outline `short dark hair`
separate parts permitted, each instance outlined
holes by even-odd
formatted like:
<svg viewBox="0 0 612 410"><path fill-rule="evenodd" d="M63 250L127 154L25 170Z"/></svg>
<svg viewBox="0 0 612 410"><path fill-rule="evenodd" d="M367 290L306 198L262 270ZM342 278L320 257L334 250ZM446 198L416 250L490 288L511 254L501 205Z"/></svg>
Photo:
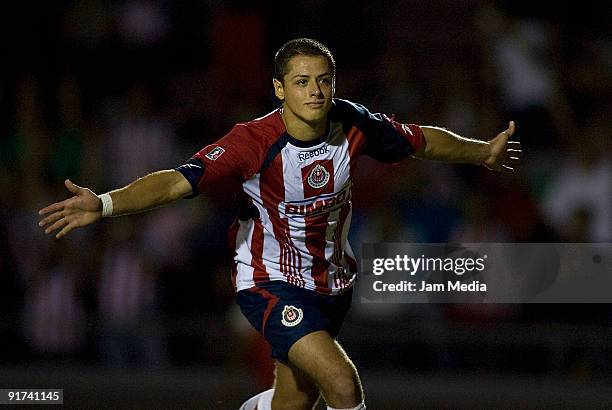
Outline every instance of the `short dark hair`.
<svg viewBox="0 0 612 410"><path fill-rule="evenodd" d="M322 56L326 58L333 77L335 78L335 61L331 52L327 47L317 40L306 38L297 38L289 41L282 45L276 53L274 57L274 78L282 82L284 77L288 71L288 62L297 55L318 56Z"/></svg>

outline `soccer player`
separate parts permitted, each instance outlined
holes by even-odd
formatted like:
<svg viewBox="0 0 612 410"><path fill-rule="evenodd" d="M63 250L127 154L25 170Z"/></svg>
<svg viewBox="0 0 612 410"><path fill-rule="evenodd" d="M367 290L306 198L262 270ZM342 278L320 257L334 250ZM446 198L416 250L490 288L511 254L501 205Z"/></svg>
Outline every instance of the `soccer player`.
<svg viewBox="0 0 612 410"><path fill-rule="evenodd" d="M440 128L399 123L384 115L372 113L363 106L346 100L334 98L335 78L335 61L330 51L318 41L303 38L289 41L280 48L274 58L273 89L282 106L263 117L237 125L219 141L200 150L186 163L175 169L151 173L122 188L99 195L68 180L64 183L73 197L48 206L39 212L46 216L39 223L47 233L59 230L55 237L60 238L76 228L92 224L101 218L136 213L211 190L238 193L238 216L231 229L235 252L231 278L237 293L236 299L244 315L271 345L276 367L275 387L245 402L241 409L311 409L322 395L329 409L365 409L364 397L358 373L347 355L335 339L350 305L357 264L347 239L352 210L351 195L352 176L359 157L366 154L382 162L395 162L410 157L485 165L488 169L512 171L519 160L520 144L509 140L515 129L514 123L488 142L467 139Z"/></svg>

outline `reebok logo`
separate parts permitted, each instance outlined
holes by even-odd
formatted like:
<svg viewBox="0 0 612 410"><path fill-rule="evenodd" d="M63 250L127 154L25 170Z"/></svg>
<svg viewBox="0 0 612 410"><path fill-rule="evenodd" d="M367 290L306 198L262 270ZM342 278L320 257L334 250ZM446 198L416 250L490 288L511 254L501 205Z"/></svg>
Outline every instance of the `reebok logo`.
<svg viewBox="0 0 612 410"><path fill-rule="evenodd" d="M329 147L327 144L315 150L304 152L300 152L298 155L298 160L300 161L304 161L308 159L313 158L326 153L329 153Z"/></svg>

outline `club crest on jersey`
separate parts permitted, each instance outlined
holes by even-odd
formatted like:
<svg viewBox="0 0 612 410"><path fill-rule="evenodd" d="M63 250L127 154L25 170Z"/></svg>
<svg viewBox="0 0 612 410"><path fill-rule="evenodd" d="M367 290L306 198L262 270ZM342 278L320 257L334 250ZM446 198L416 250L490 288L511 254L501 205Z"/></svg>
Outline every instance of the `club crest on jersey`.
<svg viewBox="0 0 612 410"><path fill-rule="evenodd" d="M282 314L281 321L283 325L289 327L293 327L297 325L302 321L303 317L303 310L294 306L290 305L286 305L283 309Z"/></svg>
<svg viewBox="0 0 612 410"><path fill-rule="evenodd" d="M206 157L207 158L213 161L214 161L220 157L225 151L222 147L221 147L218 146L213 149L207 154L205 155Z"/></svg>
<svg viewBox="0 0 612 410"><path fill-rule="evenodd" d="M307 179L308 184L313 188L321 188L327 184L330 178L330 173L326 170L324 166L317 164L310 172Z"/></svg>

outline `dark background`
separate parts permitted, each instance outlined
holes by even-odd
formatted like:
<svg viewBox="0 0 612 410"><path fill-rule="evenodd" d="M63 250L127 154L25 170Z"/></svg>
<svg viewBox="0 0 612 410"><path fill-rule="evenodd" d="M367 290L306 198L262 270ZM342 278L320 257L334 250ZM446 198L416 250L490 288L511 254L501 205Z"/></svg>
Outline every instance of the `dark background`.
<svg viewBox="0 0 612 410"><path fill-rule="evenodd" d="M353 248L358 252L363 242L612 242L612 125L612 29L610 8L594 2L557 3L517 1L325 1L266 3L207 1L21 2L1 12L2 71L0 93L0 388L62 388L69 407L233 408L271 382L266 348L246 325L234 306L225 233L235 211L230 205L200 197L142 215L106 220L56 241L37 228L37 209L66 197L65 177L100 194L153 170L176 167L202 147L224 135L234 123L262 115L277 107L271 84L273 53L288 39L304 36L316 38L330 47L337 60L337 96L365 104L371 110L395 115L399 121L444 126L466 136L489 140L515 119L525 152L522 168L512 176L492 173L481 167L409 160L394 167L362 159L354 193L355 211L351 234ZM340 338L362 374L369 409L396 409L414 407L586 407L611 405L612 311L608 305L368 305L356 301Z"/></svg>

